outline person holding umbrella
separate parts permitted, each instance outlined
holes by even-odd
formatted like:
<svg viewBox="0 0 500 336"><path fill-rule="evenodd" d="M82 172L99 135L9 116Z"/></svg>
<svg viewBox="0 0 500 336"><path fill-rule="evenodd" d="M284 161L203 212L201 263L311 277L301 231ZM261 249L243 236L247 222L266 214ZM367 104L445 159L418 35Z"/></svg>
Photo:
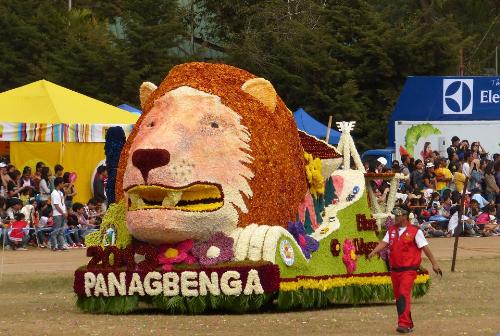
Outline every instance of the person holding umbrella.
<svg viewBox="0 0 500 336"><path fill-rule="evenodd" d="M389 262L390 266L391 278L398 315L398 326L396 331L400 333L408 333L413 331L413 322L411 317L410 306L411 296L414 282L421 263L421 252L423 251L430 261L433 269L437 274L442 275L442 272L437 262L429 248L428 243L421 230L409 222L409 215L410 211L407 206L401 205L393 209L392 214L395 216L394 225L388 229L383 239L368 256L369 260L389 245L390 253Z"/></svg>

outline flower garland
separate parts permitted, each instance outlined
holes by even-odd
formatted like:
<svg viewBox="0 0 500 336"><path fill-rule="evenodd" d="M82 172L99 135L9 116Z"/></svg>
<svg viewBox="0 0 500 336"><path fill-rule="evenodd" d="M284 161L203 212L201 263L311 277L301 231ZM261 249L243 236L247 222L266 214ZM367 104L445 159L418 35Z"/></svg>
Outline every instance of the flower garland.
<svg viewBox="0 0 500 336"><path fill-rule="evenodd" d="M337 287L344 287L354 285L362 286L365 285L392 285L390 273L369 273L357 275L343 275L335 276L313 277L298 277L294 279L281 279L280 287L280 291L296 291L301 288L308 289L318 289L324 291ZM418 274L415 280L416 285L428 282L430 278L429 274L426 271Z"/></svg>

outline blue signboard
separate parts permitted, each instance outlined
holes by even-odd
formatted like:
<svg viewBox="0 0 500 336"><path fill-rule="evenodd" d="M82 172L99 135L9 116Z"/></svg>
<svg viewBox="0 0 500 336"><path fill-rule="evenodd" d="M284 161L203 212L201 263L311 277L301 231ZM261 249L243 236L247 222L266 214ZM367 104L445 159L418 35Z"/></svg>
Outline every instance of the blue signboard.
<svg viewBox="0 0 500 336"><path fill-rule="evenodd" d="M395 136L395 121L456 121L479 120L500 120L500 77L408 77L390 119L388 127L389 133L389 144L394 146Z"/></svg>

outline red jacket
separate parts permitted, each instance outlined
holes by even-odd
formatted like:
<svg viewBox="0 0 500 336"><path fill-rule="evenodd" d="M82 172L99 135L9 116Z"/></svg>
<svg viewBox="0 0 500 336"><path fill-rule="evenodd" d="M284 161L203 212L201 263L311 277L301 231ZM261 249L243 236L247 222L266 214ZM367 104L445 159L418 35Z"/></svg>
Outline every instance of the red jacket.
<svg viewBox="0 0 500 336"><path fill-rule="evenodd" d="M421 249L419 249L415 241L415 237L419 229L416 227L408 223L406 229L400 238L399 235L399 227L393 226L389 228L389 238L390 260L391 269L406 268L418 268L421 263Z"/></svg>
<svg viewBox="0 0 500 336"><path fill-rule="evenodd" d="M10 224L10 228L12 229L9 235L11 240L16 241L20 241L25 237L26 233L26 231L22 230L28 227L28 223L26 221L22 220L20 221L15 221Z"/></svg>

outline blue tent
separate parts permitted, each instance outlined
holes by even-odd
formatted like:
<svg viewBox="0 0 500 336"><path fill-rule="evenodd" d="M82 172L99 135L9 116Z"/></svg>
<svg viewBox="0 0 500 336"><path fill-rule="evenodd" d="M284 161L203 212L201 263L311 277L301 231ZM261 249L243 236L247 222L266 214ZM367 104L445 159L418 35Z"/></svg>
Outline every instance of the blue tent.
<svg viewBox="0 0 500 336"><path fill-rule="evenodd" d="M394 147L395 141L395 122L400 121L463 121L500 120L500 77L465 77L409 76L406 81L390 119L388 127L389 145Z"/></svg>
<svg viewBox="0 0 500 336"><path fill-rule="evenodd" d="M141 114L142 112L142 111L132 106L126 104L122 104L118 106L117 107L132 113L137 114Z"/></svg>
<svg viewBox="0 0 500 336"><path fill-rule="evenodd" d="M320 139L326 139L327 127L312 117L306 112L301 107L294 112L294 118L298 129L303 131ZM340 137L341 133L332 128L330 131L329 144L338 144Z"/></svg>

